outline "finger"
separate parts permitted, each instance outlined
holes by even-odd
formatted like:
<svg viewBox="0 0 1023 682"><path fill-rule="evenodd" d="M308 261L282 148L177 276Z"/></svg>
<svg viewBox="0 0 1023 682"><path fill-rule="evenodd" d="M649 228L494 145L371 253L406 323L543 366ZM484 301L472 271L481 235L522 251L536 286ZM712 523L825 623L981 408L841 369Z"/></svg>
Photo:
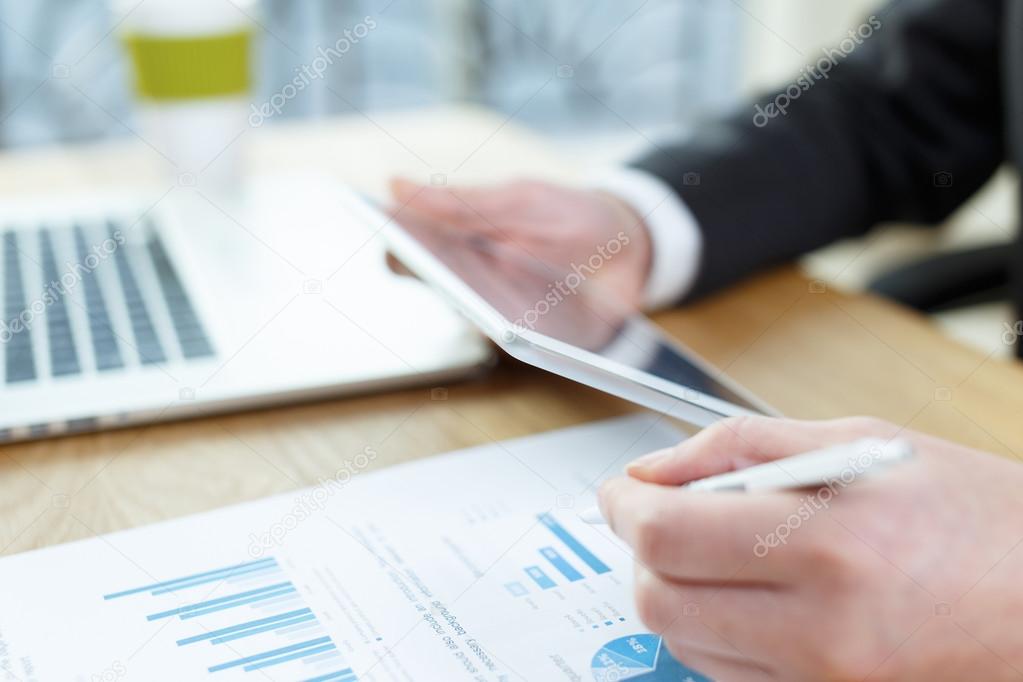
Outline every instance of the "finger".
<svg viewBox="0 0 1023 682"><path fill-rule="evenodd" d="M865 437L894 437L898 431L898 426L870 418L853 418L825 421L803 421L755 416L744 416L727 419L717 423L673 447L650 454L633 462L627 469L628 474L640 480L667 485L678 485L709 476L725 473L830 445L847 442Z"/></svg>
<svg viewBox="0 0 1023 682"><path fill-rule="evenodd" d="M679 580L716 583L739 582L780 584L789 582L799 563L791 558L803 548L794 541L771 551L759 551L759 538L771 535L798 507L798 497L791 493L756 494L687 492L673 487L660 486L624 477L610 480L602 486L599 498L601 509L612 530L633 548L635 558L649 568Z"/></svg>
<svg viewBox="0 0 1023 682"><path fill-rule="evenodd" d="M416 277L396 256L389 252L386 255L386 263L391 272L399 276Z"/></svg>
<svg viewBox="0 0 1023 682"><path fill-rule="evenodd" d="M392 196L396 202L403 205L413 200L418 193L425 189L424 185L412 181L406 178L398 177L394 177L389 182L389 186Z"/></svg>
<svg viewBox="0 0 1023 682"><path fill-rule="evenodd" d="M773 673L757 664L741 659L734 659L667 642L664 644L676 660L688 670L679 672L677 677L671 679L701 681L708 679L717 682L766 682L781 679ZM703 677L696 678L692 676L693 671Z"/></svg>
<svg viewBox="0 0 1023 682"><path fill-rule="evenodd" d="M470 213L470 209L449 188L434 187L423 185L401 178L394 178L390 184L392 195L402 209L407 208L425 214L433 219L452 220L465 219Z"/></svg>
<svg viewBox="0 0 1023 682"><path fill-rule="evenodd" d="M682 651L701 653L766 671L771 667L767 661L773 661L786 645L791 633L780 634L789 611L786 594L778 590L754 587L723 587L677 583L649 571L641 565L636 566L636 605L643 623ZM768 622L778 623L775 627L763 627Z"/></svg>
<svg viewBox="0 0 1023 682"><path fill-rule="evenodd" d="M496 229L485 215L498 206L501 195L501 189L444 188L421 185L401 178L397 178L391 181L391 191L398 205L398 214L407 209L420 213L434 220L447 223L452 227L458 227L485 233L493 233Z"/></svg>

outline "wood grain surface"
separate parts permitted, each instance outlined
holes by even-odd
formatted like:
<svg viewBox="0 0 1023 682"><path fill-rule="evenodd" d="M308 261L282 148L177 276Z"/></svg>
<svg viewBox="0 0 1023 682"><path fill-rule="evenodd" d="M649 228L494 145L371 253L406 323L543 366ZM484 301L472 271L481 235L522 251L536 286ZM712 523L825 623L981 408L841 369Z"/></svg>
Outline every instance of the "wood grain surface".
<svg viewBox="0 0 1023 682"><path fill-rule="evenodd" d="M307 486L334 473L342 461L372 446L379 454L371 468L379 468L454 449L623 414L636 409L619 400L505 359L482 376L446 386L413 388L397 392L7 446L0 449L0 552L9 554L183 515ZM687 308L656 316L663 328L790 417L819 418L866 413L1011 457L1023 452L1023 367L964 347L944 337L927 320L873 297L832 292L826 282L811 282L793 268L781 268ZM582 171L550 151L549 144L502 118L469 108L368 117L360 116L307 125L247 130L238 137L253 168L271 170L312 166L325 169L366 191L383 197L387 179L396 173L453 185L531 175L574 182ZM167 181L169 171L143 140L131 135L125 141L80 147L11 152L0 155L0 194L84 191L95 187L152 186Z"/></svg>

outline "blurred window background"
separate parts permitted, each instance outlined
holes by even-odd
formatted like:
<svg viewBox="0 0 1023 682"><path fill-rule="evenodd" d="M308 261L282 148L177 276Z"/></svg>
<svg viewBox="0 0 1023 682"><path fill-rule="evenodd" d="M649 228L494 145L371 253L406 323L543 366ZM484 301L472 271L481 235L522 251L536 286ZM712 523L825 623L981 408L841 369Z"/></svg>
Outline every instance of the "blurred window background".
<svg viewBox="0 0 1023 682"><path fill-rule="evenodd" d="M257 27L255 103L267 103L298 77L304 84L283 102L268 124L344 114L372 117L375 112L468 103L493 109L508 119L542 132L580 167L594 167L624 160L663 138L685 136L697 121L739 106L747 94L787 84L798 69L819 59L823 46L835 44L872 12L882 12L881 0L505 0L229 0L236 4L257 3L250 11ZM135 129L129 97L130 81L116 32L125 12L147 0L0 0L0 148L129 136ZM959 249L1008 238L1016 222L1015 170L1004 170L938 232L898 227L829 247L803 260L810 274L848 289L860 289L880 273L925 254ZM939 314L936 318L950 332L980 347L998 337L1010 312L1004 303ZM307 75L318 57L362 26L363 38L311 79Z"/></svg>
<svg viewBox="0 0 1023 682"><path fill-rule="evenodd" d="M634 141L638 133L684 132L694 120L735 104L741 79L739 33L742 26L737 5L719 0L263 0L252 13L258 23L257 102L264 102L369 16L375 26L343 56L286 102L280 119L429 106L460 100L493 108L539 130L561 135L613 137L617 132ZM116 32L119 17L104 0L0 0L0 145L8 147L126 135L132 126L128 76Z"/></svg>

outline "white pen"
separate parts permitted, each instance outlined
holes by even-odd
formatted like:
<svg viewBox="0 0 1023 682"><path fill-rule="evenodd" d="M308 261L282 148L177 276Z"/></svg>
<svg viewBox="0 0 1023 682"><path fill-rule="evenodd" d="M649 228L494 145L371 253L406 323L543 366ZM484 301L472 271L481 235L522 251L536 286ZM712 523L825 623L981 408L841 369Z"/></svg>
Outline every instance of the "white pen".
<svg viewBox="0 0 1023 682"><path fill-rule="evenodd" d="M832 446L739 470L694 481L681 486L684 490L698 492L761 492L787 490L834 485L846 486L860 478L881 474L893 466L910 459L914 456L913 446L908 441L867 438L849 443ZM580 519L591 524L606 523L598 507L592 507L580 513Z"/></svg>

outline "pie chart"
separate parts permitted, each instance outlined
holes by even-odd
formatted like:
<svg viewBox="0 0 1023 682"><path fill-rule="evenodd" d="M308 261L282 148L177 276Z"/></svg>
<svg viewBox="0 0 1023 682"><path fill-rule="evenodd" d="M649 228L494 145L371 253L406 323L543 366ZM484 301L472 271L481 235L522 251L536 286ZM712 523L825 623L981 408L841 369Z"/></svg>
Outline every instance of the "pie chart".
<svg viewBox="0 0 1023 682"><path fill-rule="evenodd" d="M711 682L710 679L681 664L664 648L660 637L653 634L637 634L616 639L605 644L594 656L591 663L591 669L596 682L622 682L626 680L638 682Z"/></svg>

